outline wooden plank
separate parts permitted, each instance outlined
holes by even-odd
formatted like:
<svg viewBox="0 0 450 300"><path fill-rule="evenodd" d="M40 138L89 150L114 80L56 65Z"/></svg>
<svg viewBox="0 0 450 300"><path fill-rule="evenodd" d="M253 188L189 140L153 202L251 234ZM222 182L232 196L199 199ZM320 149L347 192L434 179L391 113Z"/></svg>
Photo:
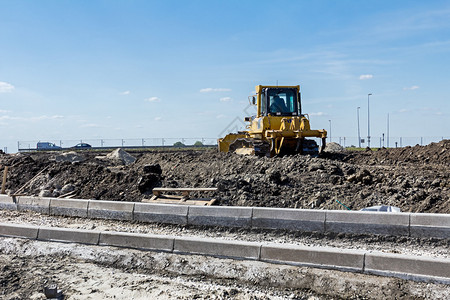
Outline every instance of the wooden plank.
<svg viewBox="0 0 450 300"><path fill-rule="evenodd" d="M21 194L22 191L36 178L47 169L50 165L48 165L45 167L39 172L31 179L27 182L18 190L13 194Z"/></svg>
<svg viewBox="0 0 450 300"><path fill-rule="evenodd" d="M205 191L203 192L212 191L217 191L217 188L154 188L153 191L156 192L188 192Z"/></svg>
<svg viewBox="0 0 450 300"><path fill-rule="evenodd" d="M216 200L216 199L201 200L197 199L188 199L184 200L174 199L167 199L169 198L163 199L159 198L154 200L150 199L143 199L142 202L149 203L173 204L186 205L192 205L209 206L213 204Z"/></svg>

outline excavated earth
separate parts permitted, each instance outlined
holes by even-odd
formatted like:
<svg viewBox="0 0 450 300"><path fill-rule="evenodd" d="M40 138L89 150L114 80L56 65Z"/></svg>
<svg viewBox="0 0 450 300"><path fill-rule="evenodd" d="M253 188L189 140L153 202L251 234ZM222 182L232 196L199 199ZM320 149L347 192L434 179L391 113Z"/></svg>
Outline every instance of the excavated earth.
<svg viewBox="0 0 450 300"><path fill-rule="evenodd" d="M215 150L193 151L139 152L127 154L121 151L116 155L102 156L97 152L59 153L23 153L0 156L0 164L10 166L6 186L7 192L56 197L69 194L72 198L126 201L139 201L150 196L153 187L218 187L218 192L210 196L218 199L217 205L326 209L345 209L339 202L353 210L376 205L390 205L399 207L405 212L450 213L450 139L424 146L360 151L347 151L332 143L328 152L318 158L298 155L272 158L243 156L227 153L219 153ZM193 195L203 197L208 195Z"/></svg>
<svg viewBox="0 0 450 300"><path fill-rule="evenodd" d="M339 145L331 143L324 154L317 158L299 155L271 158L260 158L221 153L212 150L194 151L125 152L119 149L110 154L91 151L67 153L25 153L0 155L0 165L9 167L6 184L6 192L39 196L126 201L140 201L151 196L153 187L217 187L219 191L208 196L218 198L217 205L228 205L322 209L345 209L338 201L353 210L375 205L394 205L407 212L450 213L450 168L449 139L425 146L359 151L344 150ZM0 299L46 299L42 289L56 283L63 293L60 299L449 299L450 286L429 282L417 282L385 277L335 271L195 256L186 256L107 247L54 243L0 237ZM85 229L163 234L198 237L209 237L232 240L259 241L352 249L360 249L449 259L450 240L335 234L326 234L181 226L46 216L30 212L0 211L0 222Z"/></svg>

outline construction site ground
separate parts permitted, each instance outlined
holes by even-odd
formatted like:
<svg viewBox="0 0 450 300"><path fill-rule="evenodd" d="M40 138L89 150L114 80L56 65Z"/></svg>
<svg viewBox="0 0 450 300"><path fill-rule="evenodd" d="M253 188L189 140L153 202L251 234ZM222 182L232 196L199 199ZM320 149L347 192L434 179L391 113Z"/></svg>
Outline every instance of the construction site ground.
<svg viewBox="0 0 450 300"><path fill-rule="evenodd" d="M213 150L197 151L133 152L116 151L112 153L85 152L69 153L35 153L3 154L0 158L0 165L9 167L6 184L6 192L40 196L123 201L139 201L150 198L154 187L217 187L218 191L211 195L218 199L215 205L221 205L345 210L344 205L353 210L375 205L394 205L406 212L450 213L450 153L450 141L446 140L430 145L372 151L347 151L335 144L330 144L325 154L318 158L300 155L270 158L261 158L222 153ZM423 299L446 299L450 293L450 286L441 284L335 271L197 256L188 256L114 248L43 242L2 237L0 241L0 299L44 299L43 287L53 283L62 289L66 299L332 299L347 298L362 299L410 298ZM13 223L88 229L220 238L232 240L259 241L352 249L361 249L449 259L449 239L421 239L405 237L307 233L255 230L212 228L69 218L42 215L30 212L0 211L0 221Z"/></svg>

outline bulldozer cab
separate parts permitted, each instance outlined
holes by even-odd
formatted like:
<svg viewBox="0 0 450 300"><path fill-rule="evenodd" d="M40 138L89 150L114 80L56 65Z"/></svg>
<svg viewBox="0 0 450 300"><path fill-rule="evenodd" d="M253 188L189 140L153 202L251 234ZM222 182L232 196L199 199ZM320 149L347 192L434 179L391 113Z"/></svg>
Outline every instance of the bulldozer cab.
<svg viewBox="0 0 450 300"><path fill-rule="evenodd" d="M258 116L297 116L301 115L300 103L299 99L300 99L299 93L297 87L264 87L260 86L260 91L258 94L259 97Z"/></svg>

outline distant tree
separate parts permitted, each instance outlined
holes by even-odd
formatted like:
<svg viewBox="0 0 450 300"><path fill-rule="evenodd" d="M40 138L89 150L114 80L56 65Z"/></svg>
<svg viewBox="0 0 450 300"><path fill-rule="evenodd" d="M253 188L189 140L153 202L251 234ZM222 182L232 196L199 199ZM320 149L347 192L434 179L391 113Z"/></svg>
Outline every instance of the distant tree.
<svg viewBox="0 0 450 300"><path fill-rule="evenodd" d="M194 144L194 146L203 146L203 143L200 141L196 141Z"/></svg>
<svg viewBox="0 0 450 300"><path fill-rule="evenodd" d="M183 147L186 145L179 141L173 144L174 147Z"/></svg>

